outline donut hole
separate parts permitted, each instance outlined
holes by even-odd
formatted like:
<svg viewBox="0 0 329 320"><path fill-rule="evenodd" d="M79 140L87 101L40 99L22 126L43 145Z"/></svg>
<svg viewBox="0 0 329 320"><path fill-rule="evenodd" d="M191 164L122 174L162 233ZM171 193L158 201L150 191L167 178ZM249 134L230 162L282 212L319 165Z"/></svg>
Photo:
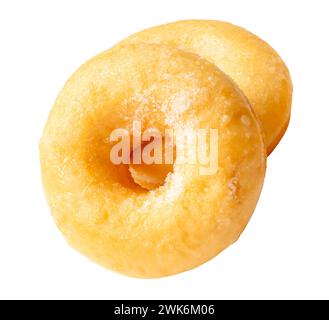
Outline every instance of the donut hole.
<svg viewBox="0 0 329 320"><path fill-rule="evenodd" d="M146 190L154 190L164 185L169 174L173 172L174 168L175 153L175 149L173 146L166 144L164 139L157 141L153 139L149 142L143 144L131 151L131 162L128 169L132 179L135 184Z"/></svg>
<svg viewBox="0 0 329 320"><path fill-rule="evenodd" d="M167 176L174 171L175 150L174 148L172 161L166 162L165 139L161 140L161 160L155 163L143 162L143 154L146 148L150 148L150 143L158 144L152 140L145 142L140 142L140 137L134 144L134 136L130 135L128 139L128 152L124 152L124 145L119 146L117 140L109 143L109 139L104 137L96 132L94 137L88 141L84 150L84 167L89 176L99 182L109 190L114 192L119 187L125 194L136 195L144 194L151 190L154 190L166 183ZM155 159L156 155L153 150L147 158ZM135 161L139 156L141 160L139 163ZM112 155L112 151L117 145L118 147Z"/></svg>

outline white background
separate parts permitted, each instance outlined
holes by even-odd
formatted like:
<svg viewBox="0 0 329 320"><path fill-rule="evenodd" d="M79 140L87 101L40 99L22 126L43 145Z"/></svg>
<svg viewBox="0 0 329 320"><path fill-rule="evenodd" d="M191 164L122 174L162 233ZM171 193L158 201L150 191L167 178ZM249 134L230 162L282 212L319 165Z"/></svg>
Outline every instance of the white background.
<svg viewBox="0 0 329 320"><path fill-rule="evenodd" d="M14 1L0 1L0 173L0 298L21 298L162 299L208 299L329 298L329 177L328 173L329 159L328 144L329 132L328 77L329 67L328 0L297 1L275 0L265 1L171 0L69 1ZM268 169L264 190L253 218L239 241L223 253L199 268L182 274L157 280L142 280L129 278L106 270L91 262L67 246L52 220L41 188L38 155L38 142L49 111L59 90L72 72L84 61L115 44L119 40L138 30L162 23L191 18L225 20L245 27L269 42L283 57L290 69L294 85L294 96L292 118L288 132L268 161Z"/></svg>

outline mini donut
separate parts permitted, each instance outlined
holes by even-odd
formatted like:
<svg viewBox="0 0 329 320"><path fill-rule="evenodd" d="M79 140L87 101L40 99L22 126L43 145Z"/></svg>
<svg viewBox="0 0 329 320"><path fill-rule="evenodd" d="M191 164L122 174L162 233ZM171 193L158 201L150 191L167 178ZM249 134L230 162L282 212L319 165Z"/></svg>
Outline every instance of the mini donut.
<svg viewBox="0 0 329 320"><path fill-rule="evenodd" d="M40 154L43 183L49 205L57 225L71 246L100 265L128 276L147 278L164 277L194 268L210 259L237 240L252 215L261 191L265 173L266 153L260 127L247 100L234 83L213 64L191 53L159 45L141 44L121 46L111 49L95 57L80 67L67 82L60 93L50 114L40 142ZM161 185L156 168L130 167L126 164L116 164L109 158L113 143L109 139L110 133L119 128L125 128L134 136L133 121L141 121L143 128L156 128L161 131L174 128L189 129L193 128L218 129L218 169L214 174L200 175L200 163L179 164L176 160L170 170L158 164L158 169L167 171ZM153 173L155 182L150 181Z"/></svg>
<svg viewBox="0 0 329 320"><path fill-rule="evenodd" d="M162 25L145 30L128 37L123 43L143 42L148 43L160 43L195 53L207 59L215 64L235 81L248 98L261 123L268 155L273 151L283 136L289 124L292 96L292 84L288 69L278 54L265 42L245 29L225 22L202 20L188 20Z"/></svg>

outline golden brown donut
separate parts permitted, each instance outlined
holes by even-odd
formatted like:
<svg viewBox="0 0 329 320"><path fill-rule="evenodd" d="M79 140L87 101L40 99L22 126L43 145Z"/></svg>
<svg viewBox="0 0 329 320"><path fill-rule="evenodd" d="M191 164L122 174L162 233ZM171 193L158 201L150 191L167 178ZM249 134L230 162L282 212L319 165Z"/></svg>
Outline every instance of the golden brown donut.
<svg viewBox="0 0 329 320"><path fill-rule="evenodd" d="M162 46L145 44L117 47L95 57L80 67L67 82L60 93L50 114L40 144L40 154L43 182L49 205L56 223L70 245L94 261L105 267L130 276L148 278L166 276L194 268L210 259L237 240L252 215L261 191L265 172L266 156L260 127L247 100L233 82L214 65L193 54ZM142 120L143 128L157 128L161 131L169 127L219 129L219 155L218 170L213 175L200 175L200 164L174 164L162 185L143 189L132 177L128 165L111 163L109 155L112 146L107 137L117 128L132 130L132 122Z"/></svg>
<svg viewBox="0 0 329 320"><path fill-rule="evenodd" d="M289 124L292 95L292 84L288 69L278 54L265 42L245 29L225 22L205 20L187 20L163 25L151 28L137 33L122 42L123 44L136 42L155 43L160 43L195 53L215 64L235 81L245 94L253 107L261 123L268 155L272 152L283 136Z"/></svg>

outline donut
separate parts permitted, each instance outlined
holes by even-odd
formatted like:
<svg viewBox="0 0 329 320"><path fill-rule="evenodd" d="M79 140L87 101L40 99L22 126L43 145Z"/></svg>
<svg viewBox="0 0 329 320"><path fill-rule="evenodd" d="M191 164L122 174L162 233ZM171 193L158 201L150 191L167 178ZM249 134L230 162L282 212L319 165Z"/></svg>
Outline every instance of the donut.
<svg viewBox="0 0 329 320"><path fill-rule="evenodd" d="M129 44L113 48L93 58L84 64L71 76L58 96L47 121L40 143L40 158L43 183L48 203L57 226L71 246L93 261L107 268L128 276L143 278L156 278L176 274L196 267L212 258L236 241L246 226L254 210L262 188L266 164L266 152L260 126L247 99L233 81L214 65L195 54L156 44ZM218 138L212 145L219 149L216 169L210 174L201 173L200 168L205 168L201 160L181 162L175 157L173 163L135 164L128 163L134 155L135 150L144 150L150 143L129 141L129 157L127 162L117 163L110 156L117 144L112 138L112 133L124 129L134 141L138 131L134 123L140 123L142 132L156 128L168 141L164 132L200 129L218 131ZM168 140L174 150L180 145L173 140ZM204 148L210 148L212 143L207 140ZM149 139L159 147L158 140Z"/></svg>
<svg viewBox="0 0 329 320"><path fill-rule="evenodd" d="M267 43L243 28L225 22L205 20L186 20L154 27L135 34L124 40L123 44L136 42L159 43L195 53L217 65L220 69L233 79L248 98L261 123L268 155L273 151L283 136L289 124L292 96L292 84L288 69L280 57Z"/></svg>

